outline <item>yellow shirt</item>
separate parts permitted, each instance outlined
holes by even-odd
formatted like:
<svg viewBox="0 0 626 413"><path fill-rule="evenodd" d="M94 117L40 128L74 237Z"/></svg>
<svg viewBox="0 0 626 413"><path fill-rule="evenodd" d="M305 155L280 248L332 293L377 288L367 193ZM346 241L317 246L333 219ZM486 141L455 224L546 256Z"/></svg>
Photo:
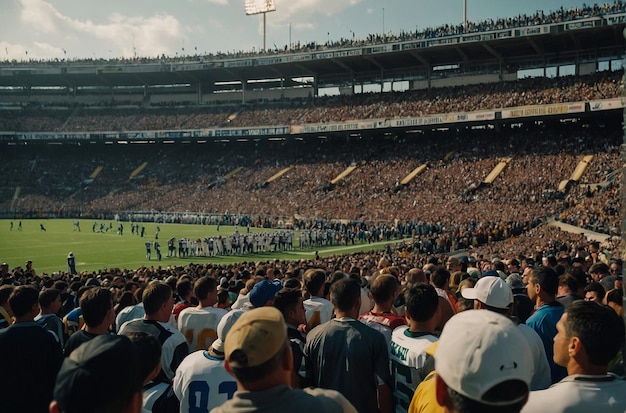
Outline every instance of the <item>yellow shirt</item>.
<svg viewBox="0 0 626 413"><path fill-rule="evenodd" d="M435 370L431 371L417 387L408 409L408 413L445 413L444 407L437 402L436 393L436 389Z"/></svg>

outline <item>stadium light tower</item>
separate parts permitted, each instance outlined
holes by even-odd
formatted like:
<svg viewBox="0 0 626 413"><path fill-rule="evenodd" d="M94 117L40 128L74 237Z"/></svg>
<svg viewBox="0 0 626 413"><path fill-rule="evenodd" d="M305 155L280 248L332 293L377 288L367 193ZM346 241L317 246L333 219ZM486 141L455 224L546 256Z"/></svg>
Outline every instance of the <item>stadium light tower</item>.
<svg viewBox="0 0 626 413"><path fill-rule="evenodd" d="M266 16L267 12L271 12L276 10L275 1L273 0L245 0L245 11L246 15L250 15L263 14L263 51L267 50L266 49Z"/></svg>
<svg viewBox="0 0 626 413"><path fill-rule="evenodd" d="M463 25L464 33L467 33L467 0L463 0Z"/></svg>

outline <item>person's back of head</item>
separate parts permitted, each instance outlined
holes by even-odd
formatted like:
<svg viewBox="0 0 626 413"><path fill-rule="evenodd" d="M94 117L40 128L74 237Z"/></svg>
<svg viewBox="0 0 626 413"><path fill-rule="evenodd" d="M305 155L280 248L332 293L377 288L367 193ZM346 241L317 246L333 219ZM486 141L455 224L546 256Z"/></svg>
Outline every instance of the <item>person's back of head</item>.
<svg viewBox="0 0 626 413"><path fill-rule="evenodd" d="M135 347L127 337L115 335L100 335L81 345L65 359L57 376L53 396L54 400L49 410L54 413L94 413L117 412L140 412L142 403L142 382L138 361L138 354Z"/></svg>
<svg viewBox="0 0 626 413"><path fill-rule="evenodd" d="M610 273L609 266L602 262L597 262L593 264L592 264L588 271L590 275L591 274L598 274L602 277L609 275Z"/></svg>
<svg viewBox="0 0 626 413"><path fill-rule="evenodd" d="M440 289L444 289L448 286L451 275L449 271L442 267L435 268L430 277L431 284Z"/></svg>
<svg viewBox="0 0 626 413"><path fill-rule="evenodd" d="M194 294L199 301L205 301L209 294L214 292L217 290L218 284L216 279L212 277L208 276L204 276L195 281L193 289Z"/></svg>
<svg viewBox="0 0 626 413"><path fill-rule="evenodd" d="M45 311L51 309L52 304L56 301L59 296L60 298L60 292L56 289L50 288L48 289L43 289L39 294L39 304L41 309Z"/></svg>
<svg viewBox="0 0 626 413"><path fill-rule="evenodd" d="M519 412L528 399L530 382L532 374L532 354L523 335L512 321L506 317L491 311L477 310L467 310L452 317L445 326L436 347L435 355L436 385L436 396L439 404L446 407L447 411L463 413L497 413Z"/></svg>
<svg viewBox="0 0 626 413"><path fill-rule="evenodd" d="M565 311L566 316L563 317L566 335L570 341L574 336L579 339L586 352L586 357L592 366L601 366L606 367L609 363L623 347L625 338L625 328L623 319L616 314L610 307L591 301L578 300L572 303ZM557 353L555 350L555 360L558 365Z"/></svg>
<svg viewBox="0 0 626 413"><path fill-rule="evenodd" d="M8 300L11 294L15 288L13 285L4 285L0 286L0 306L5 306L5 304L8 304Z"/></svg>
<svg viewBox="0 0 626 413"><path fill-rule="evenodd" d="M302 295L300 290L285 287L276 293L273 303L273 306L279 310L283 316L285 320L289 320L289 313L295 310L298 305L300 305L302 299ZM305 320L300 322L303 323L307 321Z"/></svg>
<svg viewBox="0 0 626 413"><path fill-rule="evenodd" d="M578 282L572 274L568 273L565 273L559 276L559 292L563 291L565 294L569 294L576 295L579 287Z"/></svg>
<svg viewBox="0 0 626 413"><path fill-rule="evenodd" d="M429 281L428 280L425 275L423 270L419 268L411 268L407 273L405 277L405 280L406 284L422 283L426 283Z"/></svg>
<svg viewBox="0 0 626 413"><path fill-rule="evenodd" d="M62 280L58 280L54 282L52 288L56 289L62 293L68 288L68 283Z"/></svg>
<svg viewBox="0 0 626 413"><path fill-rule="evenodd" d="M145 290L145 286L140 286L142 287L137 288L133 294L135 298L136 303L142 303L143 301L143 294Z"/></svg>
<svg viewBox="0 0 626 413"><path fill-rule="evenodd" d="M144 304L145 313L148 315L152 315L157 313L165 303L172 298L172 288L168 284L158 281L151 281L143 291L142 300Z"/></svg>
<svg viewBox="0 0 626 413"><path fill-rule="evenodd" d="M326 279L326 274L324 270L318 269L310 269L305 272L304 277L304 284L306 289L311 296L319 296L324 293L322 293L322 289L325 283Z"/></svg>
<svg viewBox="0 0 626 413"><path fill-rule="evenodd" d="M19 318L29 315L29 313L33 312L33 318L38 311L38 302L39 293L33 286L18 286L13 290L8 299L9 304L13 312L14 317Z"/></svg>
<svg viewBox="0 0 626 413"><path fill-rule="evenodd" d="M128 337L135 347L138 357L138 373L141 378L144 385L148 383L157 376L161 368L161 362L162 346L156 336L143 332L132 332L125 334Z"/></svg>
<svg viewBox="0 0 626 413"><path fill-rule="evenodd" d="M110 290L102 287L92 287L83 293L79 303L82 313L84 321L88 326L93 327L100 325L104 321L107 314L111 316L113 309L113 299ZM112 322L115 318L109 318L108 323Z"/></svg>
<svg viewBox="0 0 626 413"><path fill-rule="evenodd" d="M186 279L183 279L179 280L176 286L176 291L179 297L183 299L187 300L192 292L193 292L194 286L192 282L188 279L184 278Z"/></svg>
<svg viewBox="0 0 626 413"><path fill-rule="evenodd" d="M603 301L617 313L621 317L623 317L623 291L620 287L615 289L611 290L606 293Z"/></svg>
<svg viewBox="0 0 626 413"><path fill-rule="evenodd" d="M396 292L397 292L399 284L395 276L388 274L378 275L371 283L370 286L370 290L372 297L377 304L385 303L394 298Z"/></svg>
<svg viewBox="0 0 626 413"><path fill-rule="evenodd" d="M424 322L429 320L434 316L437 311L439 300L436 290L432 285L423 283L413 284L407 287L403 294L406 302L405 312L409 315L411 319L420 322Z"/></svg>
<svg viewBox="0 0 626 413"><path fill-rule="evenodd" d="M345 313L349 313L360 303L361 293L361 287L356 279L349 278L340 280L332 284L330 288L330 300L336 310Z"/></svg>

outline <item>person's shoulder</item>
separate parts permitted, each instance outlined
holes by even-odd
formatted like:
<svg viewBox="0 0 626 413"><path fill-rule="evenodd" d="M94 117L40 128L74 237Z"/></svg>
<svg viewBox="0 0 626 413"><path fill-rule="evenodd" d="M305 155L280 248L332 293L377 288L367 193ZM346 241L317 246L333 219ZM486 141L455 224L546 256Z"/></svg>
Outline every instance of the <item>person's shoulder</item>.
<svg viewBox="0 0 626 413"><path fill-rule="evenodd" d="M356 408L340 393L335 390L309 387L301 391L316 400L320 404L315 411L340 412L357 412Z"/></svg>
<svg viewBox="0 0 626 413"><path fill-rule="evenodd" d="M570 399L566 397L564 399L565 393L569 393L567 384L564 386L562 382L559 382L544 390L531 391L527 402L520 413L541 413L548 410L555 411L565 411L561 408L566 404L571 403Z"/></svg>

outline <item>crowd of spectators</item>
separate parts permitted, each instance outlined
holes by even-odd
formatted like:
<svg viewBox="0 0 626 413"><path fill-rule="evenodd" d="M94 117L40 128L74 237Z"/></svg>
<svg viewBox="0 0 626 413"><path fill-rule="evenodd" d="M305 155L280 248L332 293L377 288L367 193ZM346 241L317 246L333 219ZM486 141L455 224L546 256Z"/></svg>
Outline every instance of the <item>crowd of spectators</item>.
<svg viewBox="0 0 626 413"><path fill-rule="evenodd" d="M427 253L440 253L457 249L487 245L517 237L553 217L582 228L619 236L621 203L618 195L621 163L619 147L622 138L618 126L602 123L585 125L552 123L512 128L502 131L470 128L458 131L432 131L425 134L364 138L265 142L261 145L247 142L214 143L202 145L48 146L43 151L38 147L7 147L14 162L5 167L5 176L12 185L2 187L0 209L15 216L33 217L48 216L93 218L128 211L152 211L208 214L213 217L227 215L251 217L251 225L311 228L319 222L351 222L342 229L347 233L355 226L371 232L375 228L394 234L386 239L413 237L418 249ZM592 154L593 158L584 174L568 191L558 191L561 181L568 180L585 154ZM491 185L483 181L503 159L509 163ZM427 167L405 186L399 183L420 164ZM355 170L334 184L330 182L351 165ZM269 183L270 178L289 167L281 177ZM21 189L17 200L13 201L16 186Z"/></svg>
<svg viewBox="0 0 626 413"><path fill-rule="evenodd" d="M173 56L162 55L155 58L148 57L118 58L107 59L101 58L69 59L65 57L61 59L16 61L18 60L0 60L0 65L16 66L28 64L64 65L79 64L137 64L160 63L193 62L201 62L268 55L308 52L320 50L327 50L428 39L474 33L482 33L492 31L522 27L559 23L626 12L626 4L621 0L615 0L611 3L589 5L585 4L567 9L561 7L557 10L547 12L539 10L532 14L520 14L516 16L504 18L486 19L482 21L453 24L447 24L437 27L430 27L396 33L370 33L364 38L358 38L353 34L353 38L328 39L325 43L296 41L292 44L261 50L219 51L221 52L198 54L197 47L193 55L177 54Z"/></svg>
<svg viewBox="0 0 626 413"><path fill-rule="evenodd" d="M387 119L413 117L436 114L502 109L511 107L587 101L620 97L622 71L610 72L599 72L591 75L520 79L516 81L397 92L355 94L351 96L333 96L321 97L309 102L295 100L290 102L232 106L175 108L167 109L122 109L116 108L94 109L85 108L69 109L52 109L0 110L0 131L35 132L87 132L164 130L227 127L283 126L295 124L325 123L372 119Z"/></svg>

